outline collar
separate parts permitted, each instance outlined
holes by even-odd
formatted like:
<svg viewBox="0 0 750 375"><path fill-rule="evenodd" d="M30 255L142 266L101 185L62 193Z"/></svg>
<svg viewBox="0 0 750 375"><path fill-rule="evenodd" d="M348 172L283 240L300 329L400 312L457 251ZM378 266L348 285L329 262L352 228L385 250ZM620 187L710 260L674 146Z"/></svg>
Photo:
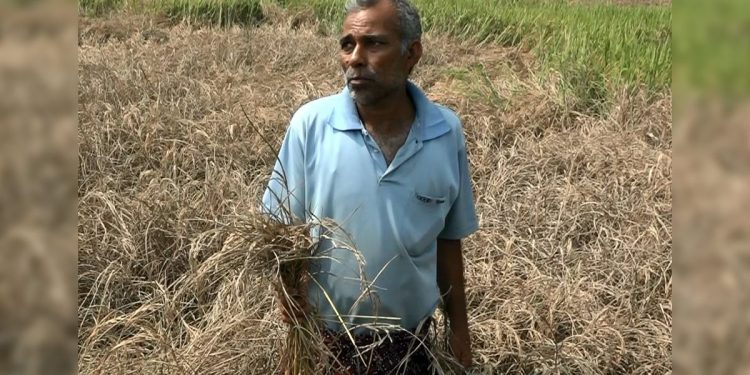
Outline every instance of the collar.
<svg viewBox="0 0 750 375"><path fill-rule="evenodd" d="M423 142L424 141L436 138L450 131L451 127L444 117L439 107L428 99L421 89L410 81L406 83L407 91L415 105L416 111L417 125L419 128L417 134ZM362 123L355 104L351 98L349 92L348 87L345 87L336 97L332 115L329 121L330 125L337 130L343 131L356 130L362 130Z"/></svg>

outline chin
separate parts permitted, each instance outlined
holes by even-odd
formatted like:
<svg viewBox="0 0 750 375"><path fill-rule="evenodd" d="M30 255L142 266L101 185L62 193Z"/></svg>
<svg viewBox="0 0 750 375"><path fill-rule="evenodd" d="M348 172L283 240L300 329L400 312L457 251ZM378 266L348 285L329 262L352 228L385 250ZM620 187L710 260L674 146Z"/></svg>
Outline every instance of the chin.
<svg viewBox="0 0 750 375"><path fill-rule="evenodd" d="M378 100L374 96L364 92L352 90L350 88L350 97L357 103L364 106L370 105L376 102Z"/></svg>

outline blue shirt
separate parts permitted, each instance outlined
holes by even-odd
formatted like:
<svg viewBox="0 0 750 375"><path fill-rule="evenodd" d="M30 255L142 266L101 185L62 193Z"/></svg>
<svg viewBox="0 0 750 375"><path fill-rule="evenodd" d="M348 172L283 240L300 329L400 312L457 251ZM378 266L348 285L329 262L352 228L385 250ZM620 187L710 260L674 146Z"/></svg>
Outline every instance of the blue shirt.
<svg viewBox="0 0 750 375"><path fill-rule="evenodd" d="M322 258L311 267L314 277L308 291L308 299L330 329L341 330L343 326L361 333L363 324L385 328L396 326L411 329L433 313L440 299L436 277L437 239L463 239L478 228L463 132L460 121L452 111L429 101L420 89L408 81L407 88L416 109L416 117L404 145L399 150L390 165L386 165L383 154L360 120L355 104L346 88L338 94L313 101L303 106L295 113L287 130L272 177L263 198L264 209L284 221L312 221L327 218L339 225L316 235L320 237L318 253ZM282 215L281 204L293 217ZM282 175L287 184L280 183Z"/></svg>

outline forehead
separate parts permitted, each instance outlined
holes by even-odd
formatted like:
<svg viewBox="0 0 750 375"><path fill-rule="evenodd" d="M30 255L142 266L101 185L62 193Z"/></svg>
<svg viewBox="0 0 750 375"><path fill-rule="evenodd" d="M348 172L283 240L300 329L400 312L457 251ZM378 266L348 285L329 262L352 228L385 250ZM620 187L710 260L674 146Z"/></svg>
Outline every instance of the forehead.
<svg viewBox="0 0 750 375"><path fill-rule="evenodd" d="M395 7L391 1L380 1L374 6L353 12L347 15L344 21L342 31L343 35L354 34L352 35L363 34L399 34L399 27L398 14Z"/></svg>

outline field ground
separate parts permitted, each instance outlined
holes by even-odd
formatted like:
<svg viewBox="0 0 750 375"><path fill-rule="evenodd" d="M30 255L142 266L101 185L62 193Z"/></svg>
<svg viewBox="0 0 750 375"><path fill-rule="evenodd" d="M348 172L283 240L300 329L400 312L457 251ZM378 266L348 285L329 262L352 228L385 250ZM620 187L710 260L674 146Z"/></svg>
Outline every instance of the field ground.
<svg viewBox="0 0 750 375"><path fill-rule="evenodd" d="M341 90L334 39L322 30L315 17L298 17L280 8L267 8L262 26L218 28L174 22L158 17L137 15L80 19L79 60L79 370L81 374L199 374L272 373L284 329L276 314L270 282L245 271L244 255L227 250L228 225L253 214L275 157L252 128L257 127L277 146L292 112L306 101ZM537 56L522 45L465 42L444 33L429 32L424 41L426 54L412 77L435 100L454 109L464 121L481 230L466 241L467 291L475 360L479 373L572 374L666 374L671 372L672 287L671 94L668 89L626 88L609 91L607 108L589 112L588 98L570 95L560 74L544 72ZM244 106L252 122L251 126L241 112Z"/></svg>

